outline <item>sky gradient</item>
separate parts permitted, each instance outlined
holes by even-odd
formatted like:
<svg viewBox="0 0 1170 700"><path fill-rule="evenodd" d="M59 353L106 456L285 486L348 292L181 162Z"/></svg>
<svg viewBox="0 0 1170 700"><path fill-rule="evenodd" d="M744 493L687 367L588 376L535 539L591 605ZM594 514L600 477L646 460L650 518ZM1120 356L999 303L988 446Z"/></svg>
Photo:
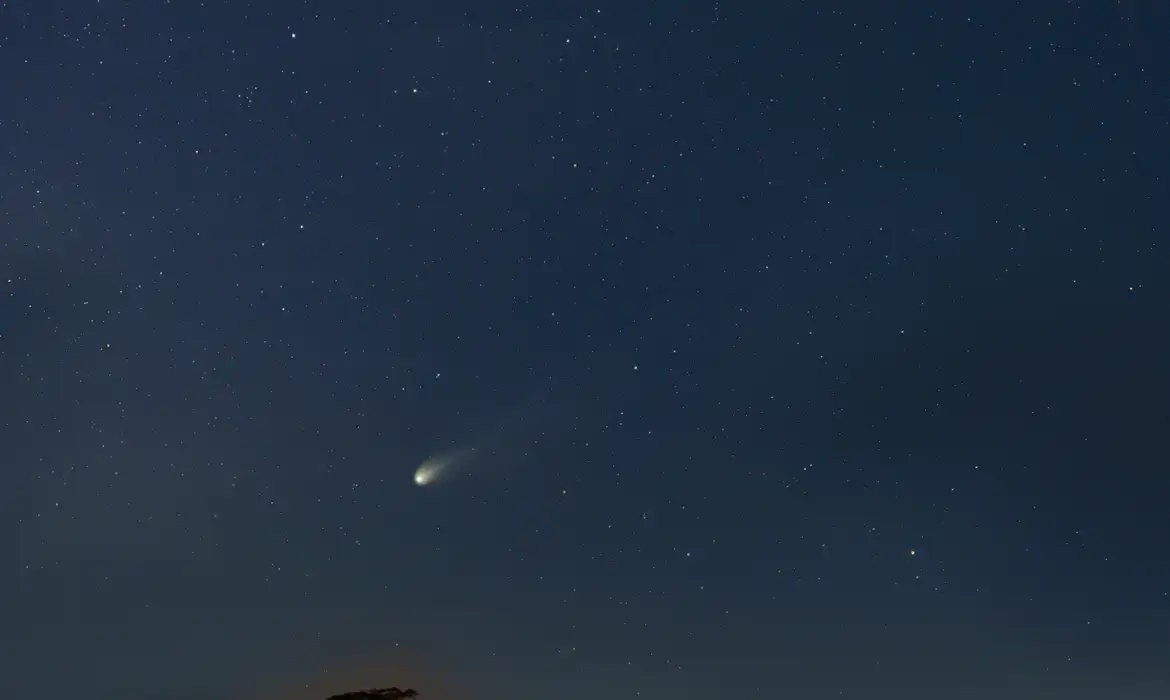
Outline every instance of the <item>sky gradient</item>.
<svg viewBox="0 0 1170 700"><path fill-rule="evenodd" d="M312 700L368 686L414 686L423 700L639 699L1148 700L1170 696L1170 461L1163 432L1170 418L1169 10L1151 3L953 3L797 2L487 3L11 1L0 3L0 580L0 695L25 698L48 686L85 684L90 700ZM419 488L412 476L429 459L446 464L439 479Z"/></svg>

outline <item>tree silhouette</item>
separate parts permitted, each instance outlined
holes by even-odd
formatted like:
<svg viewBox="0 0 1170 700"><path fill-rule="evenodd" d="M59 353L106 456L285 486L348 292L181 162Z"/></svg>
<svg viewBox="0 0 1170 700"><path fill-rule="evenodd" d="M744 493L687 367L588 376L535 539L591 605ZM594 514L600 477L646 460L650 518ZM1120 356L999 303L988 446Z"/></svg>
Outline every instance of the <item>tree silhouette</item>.
<svg viewBox="0 0 1170 700"><path fill-rule="evenodd" d="M404 700L417 697L418 693L413 689L408 688L404 690L394 687L379 689L371 689L360 691L350 692L331 696L326 700Z"/></svg>

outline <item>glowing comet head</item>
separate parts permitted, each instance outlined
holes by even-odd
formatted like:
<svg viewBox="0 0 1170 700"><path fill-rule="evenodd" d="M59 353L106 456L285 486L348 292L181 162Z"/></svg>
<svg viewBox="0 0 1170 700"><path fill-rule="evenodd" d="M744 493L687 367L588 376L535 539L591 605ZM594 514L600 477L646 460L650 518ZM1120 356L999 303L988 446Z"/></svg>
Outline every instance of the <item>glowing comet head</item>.
<svg viewBox="0 0 1170 700"><path fill-rule="evenodd" d="M416 471L414 475L414 482L420 486L425 486L434 483L440 476L446 465L443 461L432 459L423 463Z"/></svg>

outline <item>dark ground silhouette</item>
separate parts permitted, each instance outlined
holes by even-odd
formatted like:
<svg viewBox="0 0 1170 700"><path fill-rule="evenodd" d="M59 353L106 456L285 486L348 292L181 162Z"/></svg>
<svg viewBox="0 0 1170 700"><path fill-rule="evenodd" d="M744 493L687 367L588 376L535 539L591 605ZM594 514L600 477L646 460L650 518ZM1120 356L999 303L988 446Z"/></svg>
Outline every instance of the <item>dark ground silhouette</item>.
<svg viewBox="0 0 1170 700"><path fill-rule="evenodd" d="M380 689L373 689L350 692L331 696L326 700L401 700L417 697L418 693L413 689L408 688L404 690L394 687Z"/></svg>

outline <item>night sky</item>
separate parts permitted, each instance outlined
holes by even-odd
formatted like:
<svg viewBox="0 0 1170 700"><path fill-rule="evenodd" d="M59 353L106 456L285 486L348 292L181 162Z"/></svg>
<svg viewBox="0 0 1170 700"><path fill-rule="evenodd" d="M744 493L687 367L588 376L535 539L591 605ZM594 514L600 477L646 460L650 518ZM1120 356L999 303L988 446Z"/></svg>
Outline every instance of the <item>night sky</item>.
<svg viewBox="0 0 1170 700"><path fill-rule="evenodd" d="M483 1L6 0L0 17L0 696L20 698L66 683L93 700L311 700L368 686L414 686L423 700L699 700L1081 700L1170 698L1170 240L1170 8L1155 2L548 2L525 6Z"/></svg>

